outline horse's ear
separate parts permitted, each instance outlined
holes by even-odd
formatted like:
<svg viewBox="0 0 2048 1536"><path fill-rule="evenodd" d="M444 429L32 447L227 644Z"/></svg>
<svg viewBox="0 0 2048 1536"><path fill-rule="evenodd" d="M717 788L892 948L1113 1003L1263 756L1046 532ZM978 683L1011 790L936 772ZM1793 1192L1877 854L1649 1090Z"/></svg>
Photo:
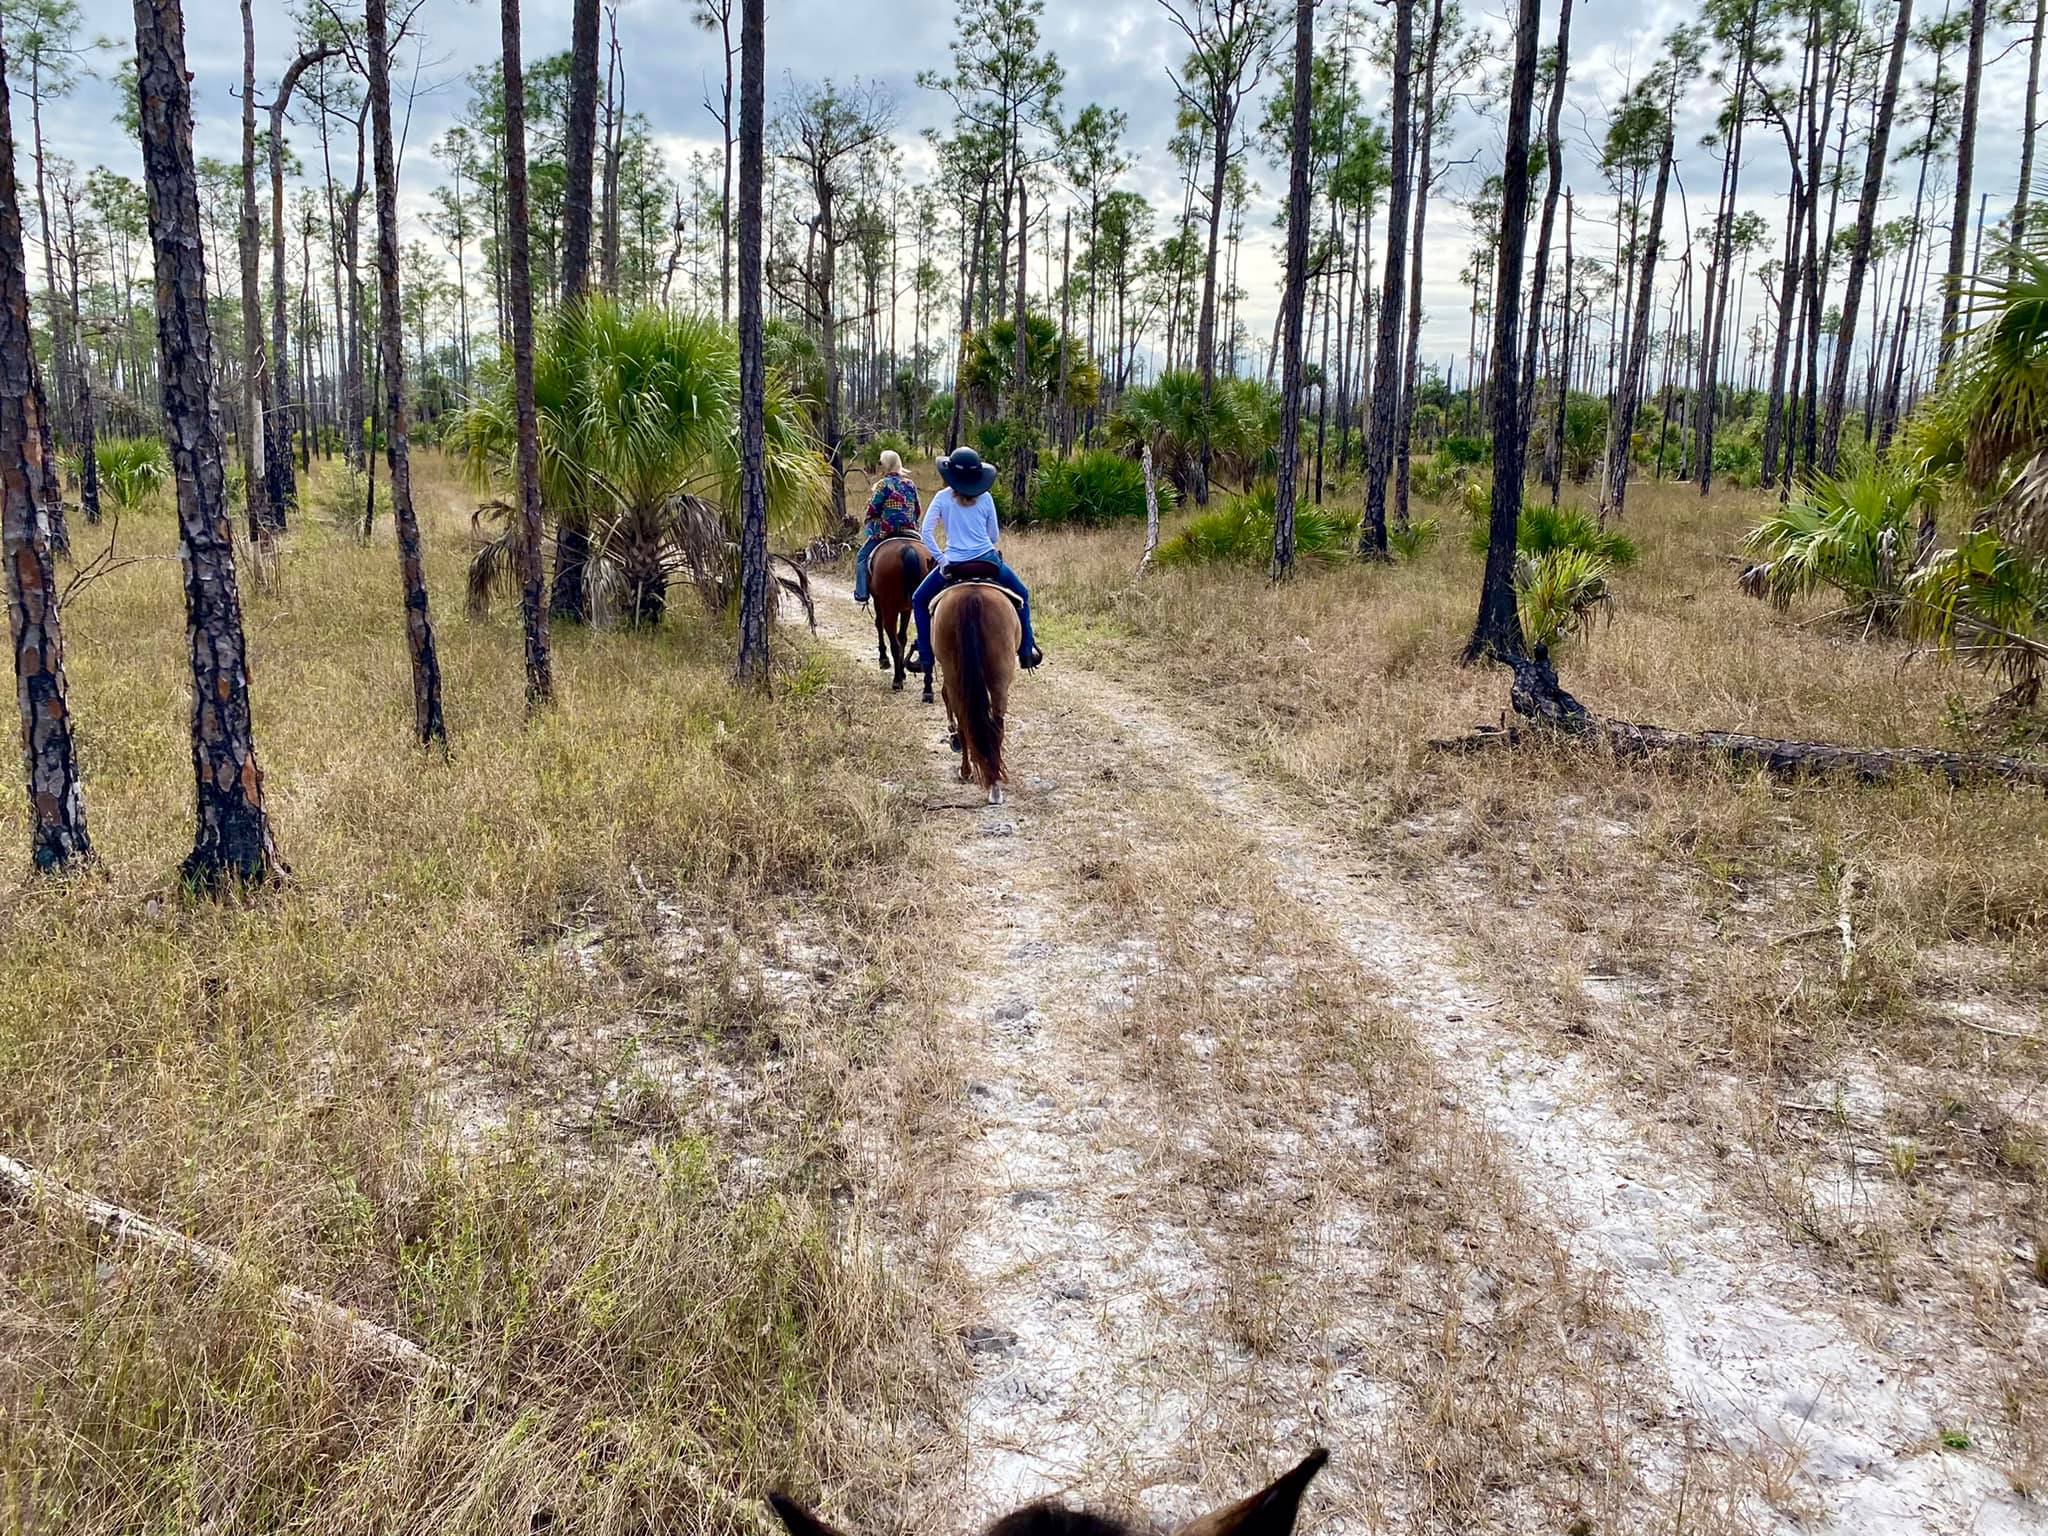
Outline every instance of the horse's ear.
<svg viewBox="0 0 2048 1536"><path fill-rule="evenodd" d="M843 1536L839 1531L808 1508L781 1492L769 1494L768 1501L790 1536Z"/></svg>
<svg viewBox="0 0 2048 1536"><path fill-rule="evenodd" d="M1320 1446L1290 1471L1259 1492L1237 1502L1208 1513L1181 1527L1174 1536L1291 1536L1304 1493L1309 1484L1328 1461L1329 1452Z"/></svg>

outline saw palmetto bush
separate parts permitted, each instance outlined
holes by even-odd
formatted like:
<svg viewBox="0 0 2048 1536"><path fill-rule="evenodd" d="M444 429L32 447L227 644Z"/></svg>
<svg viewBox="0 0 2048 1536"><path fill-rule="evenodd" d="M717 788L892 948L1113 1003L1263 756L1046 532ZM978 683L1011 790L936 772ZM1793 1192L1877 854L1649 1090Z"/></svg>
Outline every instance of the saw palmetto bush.
<svg viewBox="0 0 2048 1536"><path fill-rule="evenodd" d="M661 621L673 577L687 578L715 611L730 604L739 578L738 350L734 336L713 320L592 301L556 315L536 343L535 378L543 500L549 523L581 525L592 541L587 580L592 612L649 624ZM451 428L450 441L477 483L498 493L476 516L486 533L469 570L472 605L515 586L510 507L515 500L516 415L509 376L493 382ZM825 517L826 462L796 396L772 368L767 383L766 456L770 538L799 542L820 532ZM785 562L784 588L805 596L800 570Z"/></svg>
<svg viewBox="0 0 2048 1536"><path fill-rule="evenodd" d="M1273 545L1276 489L1270 480L1189 520L1179 531L1162 543L1157 555L1158 563L1165 567L1231 562L1261 565L1270 559ZM1295 516L1296 556L1303 561L1334 560L1348 553L1356 536L1356 518L1344 518L1312 504L1297 505Z"/></svg>
<svg viewBox="0 0 2048 1536"><path fill-rule="evenodd" d="M1558 546L1539 553L1521 552L1514 567L1517 603L1528 642L1555 649L1583 633L1596 613L1608 611L1612 598L1610 579L1615 565L1608 557L1583 547Z"/></svg>
<svg viewBox="0 0 2048 1536"><path fill-rule="evenodd" d="M1100 526L1145 520L1147 513L1143 467L1138 463L1108 450L1094 450L1042 465L1028 520L1038 526ZM1171 511L1176 499L1170 484L1154 487L1162 512Z"/></svg>
<svg viewBox="0 0 2048 1536"><path fill-rule="evenodd" d="M2003 676L2008 687L2001 702L2010 709L2032 709L2040 702L2042 672L2048 665L2048 562L1987 528L1968 532L1955 547L1939 551L1907 579L1908 619L1913 632L1930 640L1949 656Z"/></svg>
<svg viewBox="0 0 2048 1536"><path fill-rule="evenodd" d="M1107 426L1111 445L1133 458L1150 445L1156 465L1184 498L1193 492L1200 477L1204 444L1208 446L1211 477L1249 490L1257 477L1270 472L1278 434L1279 396L1254 379L1218 379L1206 400L1199 374L1179 371L1162 374L1154 383L1125 392Z"/></svg>
<svg viewBox="0 0 2048 1536"><path fill-rule="evenodd" d="M1776 508L1744 538L1743 551L1750 558L1739 579L1744 592L1783 608L1796 599L1831 589L1842 598L1844 615L1867 627L1887 631L1898 627L1907 579L1915 565L1916 529L1936 487L1921 471L1898 463L1863 466L1838 477L1818 479L1800 497Z"/></svg>
<svg viewBox="0 0 2048 1536"><path fill-rule="evenodd" d="M158 436L139 437L99 437L94 448L100 492L119 511L135 510L151 502L172 483L165 443Z"/></svg>

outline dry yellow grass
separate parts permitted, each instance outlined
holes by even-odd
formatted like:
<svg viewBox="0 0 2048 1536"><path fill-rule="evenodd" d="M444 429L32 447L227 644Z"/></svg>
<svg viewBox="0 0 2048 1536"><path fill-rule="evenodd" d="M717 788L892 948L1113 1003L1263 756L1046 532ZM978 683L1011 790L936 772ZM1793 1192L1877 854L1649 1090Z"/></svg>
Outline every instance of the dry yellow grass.
<svg viewBox="0 0 2048 1536"><path fill-rule="evenodd" d="M1260 770L1316 801L1359 851L1408 884L1418 915L1464 944L1545 1049L1590 1053L1642 1115L1694 1143L1744 1197L1828 1258L1842 1284L1881 1301L1932 1305L2013 1361L2001 1449L2018 1486L2039 1486L2048 1466L2048 1371L2026 1333L2048 1279L2048 1113L2040 1096L2048 1048L2048 805L2038 793L1924 783L1783 786L1714 766L1630 765L1567 749L1448 756L1427 747L1505 711L1505 673L1456 664L1476 603L1478 571L1457 512L1423 508L1444 520L1447 535L1415 564L1315 568L1280 593L1251 570L1158 571L1134 580L1138 532L1013 538L1011 557L1033 584L1049 652L1124 677L1204 726ZM1564 681L1591 708L1633 720L1868 744L1953 744L1964 705L1996 687L1836 627L1819 604L1781 615L1739 594L1731 557L1761 502L1735 493L1704 502L1681 487L1642 486L1628 521L1644 559L1618 576L1615 614L1560 658ZM1844 978L1838 926L1845 878L1857 959Z"/></svg>
<svg viewBox="0 0 2048 1536"><path fill-rule="evenodd" d="M469 532L461 494L429 457L421 467L454 756L446 762L413 749L389 523L371 548L305 516L270 593L246 593L258 740L291 884L240 903L189 903L170 885L191 833L176 563L138 565L92 586L65 616L100 873L56 886L8 876L0 892L0 1147L29 1163L239 1255L252 1278L221 1284L136 1244L98 1246L60 1216L0 1205L0 1531L523 1531L544 1510L575 1531L729 1528L752 1517L704 1491L757 1489L782 1477L827 1479L859 1508L886 1494L942 1389L929 1348L904 1346L904 1293L875 1260L868 1177L848 1201L849 1120L871 1072L903 1049L891 1031L928 1005L930 976L869 941L903 922L922 855L887 777L890 749L821 657L799 661L769 704L726 686L731 637L680 597L667 633L557 633L558 710L523 723L515 616L466 622L458 601ZM409 1335L480 1384L474 1393L400 1378L271 1306L269 1276L325 1294ZM133 518L124 539L169 555L170 521ZM23 838L10 796L7 842Z"/></svg>

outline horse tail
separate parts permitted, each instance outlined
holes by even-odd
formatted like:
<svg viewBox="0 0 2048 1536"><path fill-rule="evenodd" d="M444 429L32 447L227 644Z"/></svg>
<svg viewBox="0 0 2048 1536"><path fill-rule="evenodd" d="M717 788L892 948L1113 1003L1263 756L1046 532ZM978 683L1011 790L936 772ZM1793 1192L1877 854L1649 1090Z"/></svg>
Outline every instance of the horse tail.
<svg viewBox="0 0 2048 1536"><path fill-rule="evenodd" d="M1002 762L1003 724L996 715L989 680L990 657L987 646L985 607L987 594L977 592L966 595L956 632L963 724L983 789L991 789L1005 778Z"/></svg>

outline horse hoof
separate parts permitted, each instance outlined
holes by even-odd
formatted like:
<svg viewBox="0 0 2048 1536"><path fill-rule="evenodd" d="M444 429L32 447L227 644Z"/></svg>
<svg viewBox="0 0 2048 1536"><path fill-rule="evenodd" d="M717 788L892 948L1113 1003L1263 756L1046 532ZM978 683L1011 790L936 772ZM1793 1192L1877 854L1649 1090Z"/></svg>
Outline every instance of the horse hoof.
<svg viewBox="0 0 2048 1536"><path fill-rule="evenodd" d="M892 685L892 691L898 692L902 691L905 685L903 678L899 677L893 680Z"/></svg>
<svg viewBox="0 0 2048 1536"><path fill-rule="evenodd" d="M885 671L890 670L892 663L885 655L878 660L878 668Z"/></svg>
<svg viewBox="0 0 2048 1536"><path fill-rule="evenodd" d="M1004 804L1005 796L1003 787L999 784L991 787L988 792L988 803L992 805Z"/></svg>
<svg viewBox="0 0 2048 1536"><path fill-rule="evenodd" d="M962 740L958 732L954 732L949 734L949 743L950 749L957 752L962 750Z"/></svg>

